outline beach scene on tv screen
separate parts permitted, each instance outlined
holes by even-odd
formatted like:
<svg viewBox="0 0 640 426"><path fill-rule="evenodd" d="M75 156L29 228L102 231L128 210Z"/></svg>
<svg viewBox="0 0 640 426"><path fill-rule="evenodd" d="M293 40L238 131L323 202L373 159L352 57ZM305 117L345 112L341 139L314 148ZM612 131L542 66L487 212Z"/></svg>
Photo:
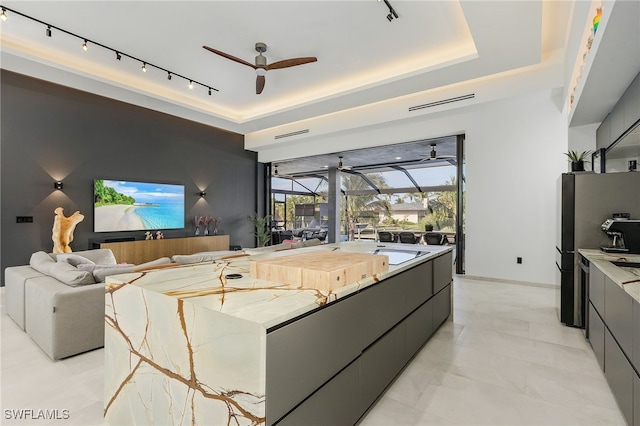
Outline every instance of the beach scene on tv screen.
<svg viewBox="0 0 640 426"><path fill-rule="evenodd" d="M184 228L184 185L178 185L110 180L94 180L94 232L101 232L174 229Z"/></svg>

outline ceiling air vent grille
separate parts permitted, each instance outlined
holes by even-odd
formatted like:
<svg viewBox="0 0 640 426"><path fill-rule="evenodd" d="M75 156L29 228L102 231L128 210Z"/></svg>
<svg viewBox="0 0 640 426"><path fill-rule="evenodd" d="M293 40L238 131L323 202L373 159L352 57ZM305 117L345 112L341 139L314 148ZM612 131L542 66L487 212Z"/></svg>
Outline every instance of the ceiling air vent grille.
<svg viewBox="0 0 640 426"><path fill-rule="evenodd" d="M303 130L297 131L279 135L274 136L274 139L280 139L298 135L309 133L309 129L305 129Z"/></svg>
<svg viewBox="0 0 640 426"><path fill-rule="evenodd" d="M408 110L410 112L427 108L443 105L456 102L457 102L475 98L475 94L470 94L447 99L437 101L420 105L409 107Z"/></svg>

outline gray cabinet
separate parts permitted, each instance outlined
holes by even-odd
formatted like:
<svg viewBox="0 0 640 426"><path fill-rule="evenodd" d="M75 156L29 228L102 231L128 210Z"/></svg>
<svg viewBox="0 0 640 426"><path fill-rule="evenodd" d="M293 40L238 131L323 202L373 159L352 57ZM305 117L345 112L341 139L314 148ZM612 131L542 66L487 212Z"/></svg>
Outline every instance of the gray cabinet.
<svg viewBox="0 0 640 426"><path fill-rule="evenodd" d="M406 353L407 359L410 359L422 346L430 337L433 332L433 298L432 300L424 304L414 312L405 320L406 326Z"/></svg>
<svg viewBox="0 0 640 426"><path fill-rule="evenodd" d="M354 424L376 400L450 313L451 305L452 255L447 253L367 287L356 293L295 319L283 326L268 330L266 346L266 425L329 424L333 425ZM434 282L438 282L438 292L434 295Z"/></svg>
<svg viewBox="0 0 640 426"><path fill-rule="evenodd" d="M640 377L636 374L633 380L633 426L640 426Z"/></svg>
<svg viewBox="0 0 640 426"><path fill-rule="evenodd" d="M290 425L295 426L303 425L307 426L324 425L352 425L356 423L362 411L354 407L353 396L359 394L360 359L357 359L329 382L308 398L299 406L280 421L277 425L286 426Z"/></svg>
<svg viewBox="0 0 640 426"><path fill-rule="evenodd" d="M604 336L605 327L603 321L591 302L590 301L588 314L589 316L588 323L589 331L588 329L589 342L593 350L601 370L604 370L605 349Z"/></svg>
<svg viewBox="0 0 640 426"><path fill-rule="evenodd" d="M450 252L433 260L433 277L434 275L433 294L437 293L446 286L451 283L452 279L453 268L452 257L452 253Z"/></svg>
<svg viewBox="0 0 640 426"><path fill-rule="evenodd" d="M605 376L614 395L620 409L629 425L633 425L633 396L635 372L625 357L619 346L616 343L608 329L605 329Z"/></svg>
<svg viewBox="0 0 640 426"><path fill-rule="evenodd" d="M633 301L633 323L634 327L633 338L632 361L634 366L637 371L640 371L640 303L636 301Z"/></svg>
<svg viewBox="0 0 640 426"><path fill-rule="evenodd" d="M640 426L640 376L636 375L634 377L634 389L633 393L634 397L633 424L635 426Z"/></svg>
<svg viewBox="0 0 640 426"><path fill-rule="evenodd" d="M623 134L626 129L624 124L625 118L624 106L621 99L616 105L611 113L611 141L614 142Z"/></svg>
<svg viewBox="0 0 640 426"><path fill-rule="evenodd" d="M640 74L638 74L623 96L624 97L625 125L627 129L631 127L636 121L640 120Z"/></svg>
<svg viewBox="0 0 640 426"><path fill-rule="evenodd" d="M360 361L361 374L360 377L360 401L365 409L371 405L400 371L405 364L405 324L401 323L395 327L362 354Z"/></svg>
<svg viewBox="0 0 640 426"><path fill-rule="evenodd" d="M604 288L605 282L605 276L603 272L598 268L594 266L591 266L589 272L589 299L593 305L593 306L601 316L604 316L605 310L605 292Z"/></svg>
<svg viewBox="0 0 640 426"><path fill-rule="evenodd" d="M411 312L430 298L433 294L433 275L434 262L428 262L406 271L401 274L403 283L402 283L405 287L405 312Z"/></svg>
<svg viewBox="0 0 640 426"><path fill-rule="evenodd" d="M598 149L602 148L606 148L612 143L611 136L611 115L609 114L602 122L596 131L596 146Z"/></svg>
<svg viewBox="0 0 640 426"><path fill-rule="evenodd" d="M633 330L634 326L633 319L633 300L629 294L605 275L605 308L604 321L625 354L631 359L632 355L633 339Z"/></svg>
<svg viewBox="0 0 640 426"><path fill-rule="evenodd" d="M356 296L361 300L364 310L362 313L362 324L361 333L358 337L363 348L371 344L383 334L397 323L406 315L405 306L405 299L404 288L406 272L392 277L377 284L366 288Z"/></svg>
<svg viewBox="0 0 640 426"><path fill-rule="evenodd" d="M361 354L361 347L359 339L362 327L359 320L362 316L363 308L359 298L352 296L324 308L267 334L266 353L266 395L278 395L266 398L266 419L275 421L319 387Z"/></svg>
<svg viewBox="0 0 640 426"><path fill-rule="evenodd" d="M436 330L449 316L451 312L451 291L450 286L447 286L433 297L432 301L433 309L433 326Z"/></svg>

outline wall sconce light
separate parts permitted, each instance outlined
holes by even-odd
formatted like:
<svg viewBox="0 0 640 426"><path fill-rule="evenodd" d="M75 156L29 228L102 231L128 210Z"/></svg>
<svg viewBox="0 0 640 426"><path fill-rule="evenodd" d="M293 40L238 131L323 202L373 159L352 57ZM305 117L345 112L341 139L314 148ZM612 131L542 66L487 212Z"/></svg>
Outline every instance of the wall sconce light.
<svg viewBox="0 0 640 426"><path fill-rule="evenodd" d="M63 183L60 181L55 181L53 185L55 190L62 190L63 188Z"/></svg>
<svg viewBox="0 0 640 426"><path fill-rule="evenodd" d="M206 192L204 191L200 191L202 192L199 192L200 197L205 198L206 196Z"/></svg>

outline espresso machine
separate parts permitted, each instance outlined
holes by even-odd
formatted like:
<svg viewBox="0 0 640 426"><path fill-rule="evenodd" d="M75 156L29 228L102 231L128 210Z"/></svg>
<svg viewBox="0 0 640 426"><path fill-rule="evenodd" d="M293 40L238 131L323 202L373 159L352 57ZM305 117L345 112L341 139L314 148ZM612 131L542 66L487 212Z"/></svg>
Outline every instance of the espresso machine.
<svg viewBox="0 0 640 426"><path fill-rule="evenodd" d="M602 225L603 231L612 238L612 242L611 246L601 246L601 250L605 252L612 253L640 254L640 219L631 219L627 217L614 217L605 221Z"/></svg>

